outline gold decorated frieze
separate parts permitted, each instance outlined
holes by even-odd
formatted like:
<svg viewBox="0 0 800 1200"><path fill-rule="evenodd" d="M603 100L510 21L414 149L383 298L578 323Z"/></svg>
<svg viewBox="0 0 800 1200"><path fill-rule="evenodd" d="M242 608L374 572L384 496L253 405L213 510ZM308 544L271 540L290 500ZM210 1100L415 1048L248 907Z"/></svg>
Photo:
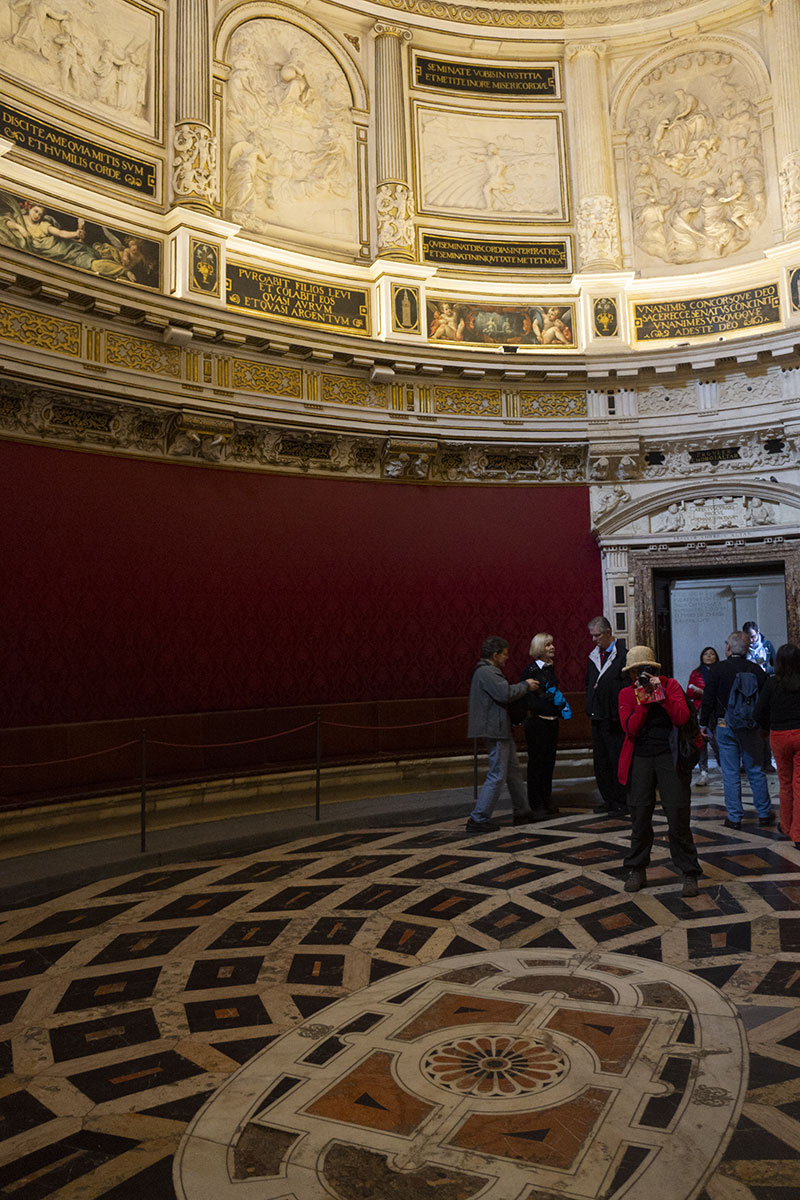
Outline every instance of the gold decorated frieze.
<svg viewBox="0 0 800 1200"><path fill-rule="evenodd" d="M388 407L389 391L387 384L375 383L348 376L322 374L321 379L321 398L323 402L384 409Z"/></svg>
<svg viewBox="0 0 800 1200"><path fill-rule="evenodd" d="M46 412L46 418L52 426L69 431L79 440L84 440L88 434L112 436L118 423L113 407L98 409L76 403L68 403L64 401L54 401Z"/></svg>
<svg viewBox="0 0 800 1200"><path fill-rule="evenodd" d="M0 338L23 345L71 356L79 356L81 352L81 325L76 322L0 302Z"/></svg>
<svg viewBox="0 0 800 1200"><path fill-rule="evenodd" d="M779 323L781 319L778 283L770 283L758 287L714 296L633 304L633 328L636 341L649 341L663 339L701 337Z"/></svg>
<svg viewBox="0 0 800 1200"><path fill-rule="evenodd" d="M238 390L255 392L295 399L302 399L303 374L301 369L252 361L235 357L232 361L233 367L233 387Z"/></svg>
<svg viewBox="0 0 800 1200"><path fill-rule="evenodd" d="M509 9L474 7L470 5L444 3L439 0L383 0L383 8L390 8L431 19L478 26L484 29L501 28L536 29L560 29L564 27L564 14L557 9L535 12L528 9Z"/></svg>
<svg viewBox="0 0 800 1200"><path fill-rule="evenodd" d="M177 347L109 330L106 335L105 361L108 365L117 366L144 373L179 378L181 369L181 350Z"/></svg>
<svg viewBox="0 0 800 1200"><path fill-rule="evenodd" d="M47 159L59 167L66 167L97 180L123 188L145 197L156 198L158 183L157 166L153 163L122 152L108 145L94 141L38 117L34 117L4 102L0 106L0 136L12 141L20 149Z"/></svg>
<svg viewBox="0 0 800 1200"><path fill-rule="evenodd" d="M435 413L464 415L469 416L500 416L502 412L502 393L500 389L468 389L457 387L435 386L433 390L433 407Z"/></svg>
<svg viewBox="0 0 800 1200"><path fill-rule="evenodd" d="M575 305L559 301L493 302L478 300L448 300L429 297L426 304L427 314L427 338L429 342L452 342L474 345L513 345L526 349L545 348L550 351L570 348L575 349Z"/></svg>
<svg viewBox="0 0 800 1200"><path fill-rule="evenodd" d="M584 392L522 392L519 396L519 412L521 417L561 418L585 418L587 414L586 396Z"/></svg>
<svg viewBox="0 0 800 1200"><path fill-rule="evenodd" d="M370 295L367 289L327 283L250 267L241 264L227 262L226 303L228 307L314 329L369 336L371 332Z"/></svg>

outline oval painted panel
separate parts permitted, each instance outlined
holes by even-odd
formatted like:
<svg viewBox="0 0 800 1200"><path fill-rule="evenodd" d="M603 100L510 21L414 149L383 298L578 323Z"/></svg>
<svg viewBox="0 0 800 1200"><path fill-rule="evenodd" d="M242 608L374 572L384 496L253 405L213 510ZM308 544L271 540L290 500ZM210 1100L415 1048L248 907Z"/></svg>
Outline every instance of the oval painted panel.
<svg viewBox="0 0 800 1200"><path fill-rule="evenodd" d="M747 1045L737 1012L716 988L696 976L662 964L618 954L512 950L471 954L398 973L325 1008L323 1021L308 1021L275 1041L232 1076L205 1105L188 1128L175 1159L175 1187L182 1200L429 1200L549 1200L595 1196L633 1200L686 1200L700 1190L720 1158L740 1112L747 1081Z"/></svg>

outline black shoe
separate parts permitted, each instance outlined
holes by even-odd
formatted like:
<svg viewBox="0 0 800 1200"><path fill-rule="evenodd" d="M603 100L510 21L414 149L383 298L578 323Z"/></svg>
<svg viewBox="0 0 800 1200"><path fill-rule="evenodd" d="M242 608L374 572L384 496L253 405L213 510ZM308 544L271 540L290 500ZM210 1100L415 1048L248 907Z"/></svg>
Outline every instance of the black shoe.
<svg viewBox="0 0 800 1200"><path fill-rule="evenodd" d="M741 821L735 822L726 817L723 823L724 827L736 830L741 830Z"/></svg>
<svg viewBox="0 0 800 1200"><path fill-rule="evenodd" d="M546 809L548 816L558 815L560 811L559 806L554 806L548 805Z"/></svg>
<svg viewBox="0 0 800 1200"><path fill-rule="evenodd" d="M800 842L794 842L794 848L798 850L800 850Z"/></svg>
<svg viewBox="0 0 800 1200"><path fill-rule="evenodd" d="M630 810L626 807L617 807L609 810L609 815L618 819L630 819Z"/></svg>
<svg viewBox="0 0 800 1200"><path fill-rule="evenodd" d="M548 819L548 814L542 810L535 811L531 810L526 812L513 814L513 825L520 825L534 823Z"/></svg>
<svg viewBox="0 0 800 1200"><path fill-rule="evenodd" d="M698 879L695 874L684 874L683 879L682 898L691 898L699 895Z"/></svg>
<svg viewBox="0 0 800 1200"><path fill-rule="evenodd" d="M629 874L624 886L625 892L636 892L645 886L647 882L646 873L645 869L632 869Z"/></svg>
<svg viewBox="0 0 800 1200"><path fill-rule="evenodd" d="M470 817L466 824L466 832L473 833L478 833L493 832L498 830L502 827L499 823L489 820L475 821Z"/></svg>
<svg viewBox="0 0 800 1200"><path fill-rule="evenodd" d="M776 821L776 817L774 811L772 811L764 817L758 817L758 823L760 827L769 827L774 825Z"/></svg>

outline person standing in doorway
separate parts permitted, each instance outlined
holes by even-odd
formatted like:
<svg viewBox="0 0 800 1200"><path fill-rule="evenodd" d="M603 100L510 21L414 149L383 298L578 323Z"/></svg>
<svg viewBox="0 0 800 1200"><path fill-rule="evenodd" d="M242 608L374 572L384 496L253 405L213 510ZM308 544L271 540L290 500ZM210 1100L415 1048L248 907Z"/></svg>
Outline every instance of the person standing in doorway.
<svg viewBox="0 0 800 1200"><path fill-rule="evenodd" d="M754 621L748 621L743 624L743 631L749 636L750 642L747 653L748 660L760 666L767 676L773 676L775 669L775 647L770 641L762 636L758 624ZM764 740L762 765L765 773L775 773L769 740Z"/></svg>
<svg viewBox="0 0 800 1200"><path fill-rule="evenodd" d="M532 679L514 684L509 683L503 672L509 656L508 643L502 637L492 636L485 639L481 651L481 657L474 670L470 687L468 737L486 739L490 764L488 773L466 825L467 832L487 832L499 829L501 825L491 820L492 809L505 783L512 801L514 824L527 823L535 819L528 806L526 789L516 752L508 706L512 702L539 688L539 683Z"/></svg>
<svg viewBox="0 0 800 1200"><path fill-rule="evenodd" d="M687 690L688 698L697 712L699 712L706 684L711 667L720 660L715 647L707 646L701 651L699 664L690 674ZM704 740L704 746L698 761L699 775L696 786L706 786L708 782L708 756L709 742ZM716 758L719 762L719 755L712 727L710 744Z"/></svg>
<svg viewBox="0 0 800 1200"><path fill-rule="evenodd" d="M624 738L619 716L619 694L628 681L624 669L627 648L623 639L615 639L610 622L605 616L597 616L588 623L589 632L594 644L587 666L586 683L586 711L591 720L594 773L602 802L594 808L594 813L619 816L628 816L625 792L617 777L619 758Z"/></svg>
<svg viewBox="0 0 800 1200"><path fill-rule="evenodd" d="M765 672L756 664L747 659L749 635L739 629L729 634L725 648L726 658L711 668L700 708L699 721L704 736L710 739L712 722L716 719L716 735L727 814L724 823L727 828L740 829L743 814L739 765L741 758L749 781L760 826L772 826L776 818L772 811L767 782L762 765L763 757L762 736L756 724L755 714L758 695L766 680Z"/></svg>

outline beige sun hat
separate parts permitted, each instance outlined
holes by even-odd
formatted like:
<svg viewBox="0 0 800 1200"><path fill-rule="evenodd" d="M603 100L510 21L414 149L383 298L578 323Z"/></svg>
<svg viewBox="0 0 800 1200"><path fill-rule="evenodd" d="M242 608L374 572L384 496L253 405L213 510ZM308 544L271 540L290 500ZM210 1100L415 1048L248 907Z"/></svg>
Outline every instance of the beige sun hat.
<svg viewBox="0 0 800 1200"><path fill-rule="evenodd" d="M643 645L633 646L628 650L624 671L629 671L635 668L646 667L654 667L656 671L660 671L662 665L656 660L651 648Z"/></svg>

